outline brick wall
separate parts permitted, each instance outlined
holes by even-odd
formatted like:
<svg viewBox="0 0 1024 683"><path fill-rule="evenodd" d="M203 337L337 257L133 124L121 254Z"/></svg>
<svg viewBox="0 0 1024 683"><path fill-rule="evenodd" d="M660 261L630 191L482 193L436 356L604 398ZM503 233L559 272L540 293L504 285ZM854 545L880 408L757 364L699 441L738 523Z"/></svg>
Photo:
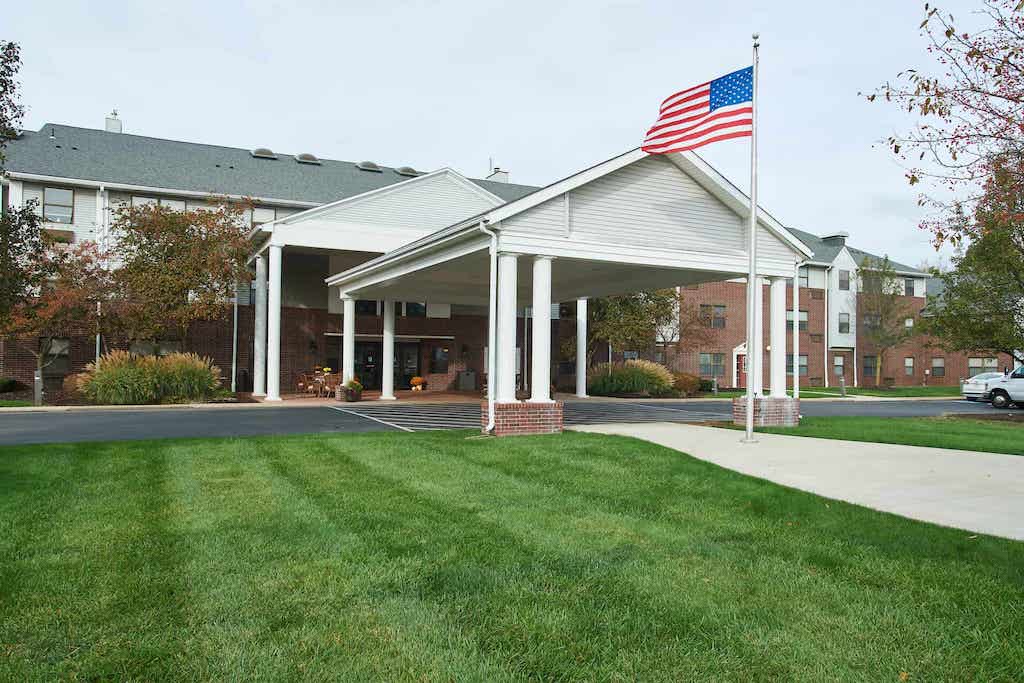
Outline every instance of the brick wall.
<svg viewBox="0 0 1024 683"><path fill-rule="evenodd" d="M776 426L791 427L799 425L799 399L776 397L760 397L754 399L754 416L753 423L754 427ZM733 421L735 425L745 426L747 411L747 399L741 396L733 399Z"/></svg>
<svg viewBox="0 0 1024 683"><path fill-rule="evenodd" d="M495 403L495 425L493 435L500 436L560 433L563 429L563 403L559 401L548 403L532 403L525 401L510 403ZM488 402L481 402L481 429L485 434L488 421Z"/></svg>

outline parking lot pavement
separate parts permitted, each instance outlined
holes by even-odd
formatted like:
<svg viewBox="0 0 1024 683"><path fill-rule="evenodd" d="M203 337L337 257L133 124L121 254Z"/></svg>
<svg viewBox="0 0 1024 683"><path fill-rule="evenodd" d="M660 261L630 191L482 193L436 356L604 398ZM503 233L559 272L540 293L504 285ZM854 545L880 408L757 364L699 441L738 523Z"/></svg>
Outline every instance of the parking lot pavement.
<svg viewBox="0 0 1024 683"><path fill-rule="evenodd" d="M36 412L0 413L0 445L196 437L222 437L331 432L393 431L395 428L357 416L330 410L323 406L297 407L255 407L249 408L181 408L170 410L155 409L66 412Z"/></svg>
<svg viewBox="0 0 1024 683"><path fill-rule="evenodd" d="M443 429L480 428L480 404L475 402L429 404L425 403L367 401L354 404L325 403L306 407L265 406L223 408L219 407L51 412L0 412L0 445L163 438L245 436L330 432L409 431ZM629 401L568 400L565 406L566 426L605 423L699 422L731 419L730 401ZM959 400L939 401L823 401L805 400L800 407L803 416L855 416L912 417L938 416L947 413L992 413L990 405Z"/></svg>

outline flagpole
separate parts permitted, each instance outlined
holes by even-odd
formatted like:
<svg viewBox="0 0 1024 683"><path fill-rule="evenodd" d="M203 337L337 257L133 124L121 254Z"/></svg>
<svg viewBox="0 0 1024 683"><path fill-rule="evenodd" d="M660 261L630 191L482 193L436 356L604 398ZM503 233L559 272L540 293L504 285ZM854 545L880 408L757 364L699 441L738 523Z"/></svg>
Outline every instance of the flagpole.
<svg viewBox="0 0 1024 683"><path fill-rule="evenodd" d="M757 330L756 319L761 312L755 310L757 299L756 295L757 279L756 263L757 243L757 94L759 35L755 32L752 36L753 42L752 85L751 180L750 188L749 241L749 256L747 286L747 336L746 343L747 349L746 358L747 362L746 425L744 443L757 443L753 433L755 400L752 377L753 373L761 373L761 359L752 357L755 349L760 347L755 342L754 336Z"/></svg>

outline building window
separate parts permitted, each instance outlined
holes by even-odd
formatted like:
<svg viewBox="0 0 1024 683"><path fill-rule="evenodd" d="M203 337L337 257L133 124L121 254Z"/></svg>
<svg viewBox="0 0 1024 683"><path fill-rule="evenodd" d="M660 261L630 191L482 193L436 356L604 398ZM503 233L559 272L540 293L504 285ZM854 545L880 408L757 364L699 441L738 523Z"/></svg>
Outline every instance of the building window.
<svg viewBox="0 0 1024 683"><path fill-rule="evenodd" d="M914 376L914 357L905 357L904 361L905 373L906 376Z"/></svg>
<svg viewBox="0 0 1024 683"><path fill-rule="evenodd" d="M355 311L357 315L364 315L377 316L377 300L356 300L355 305Z"/></svg>
<svg viewBox="0 0 1024 683"><path fill-rule="evenodd" d="M700 373L703 376L711 376L716 377L724 375L725 363L725 354L721 353L699 353Z"/></svg>
<svg viewBox="0 0 1024 683"><path fill-rule="evenodd" d="M166 356L173 353L181 353L181 345L180 341L174 340L157 340L155 341L137 341L132 343L129 348L130 352L138 355L147 356Z"/></svg>
<svg viewBox="0 0 1024 683"><path fill-rule="evenodd" d="M133 195L131 198L131 206L134 208L145 206L153 206L158 204L158 199L154 197L150 197Z"/></svg>
<svg viewBox="0 0 1024 683"><path fill-rule="evenodd" d="M73 206L74 194L73 190L58 188L45 187L43 191L43 217L46 222L69 224L73 222Z"/></svg>
<svg viewBox="0 0 1024 683"><path fill-rule="evenodd" d="M807 331L808 327L808 311L804 310L799 310L799 323L798 327L800 331ZM793 319L793 310L787 310L787 326L789 329L792 325Z"/></svg>
<svg viewBox="0 0 1024 683"><path fill-rule="evenodd" d="M880 315L867 313L863 317L863 323L865 330L872 330L878 328L880 325Z"/></svg>
<svg viewBox="0 0 1024 683"><path fill-rule="evenodd" d="M449 351L448 347L440 346L436 346L431 349L430 364L430 373L446 374L448 372L449 360Z"/></svg>
<svg viewBox="0 0 1024 683"><path fill-rule="evenodd" d="M905 296L915 296L915 280L912 278L906 278L904 284L905 292Z"/></svg>
<svg viewBox="0 0 1024 683"><path fill-rule="evenodd" d="M914 318L907 318L904 320L904 324L905 328L910 329L914 328Z"/></svg>
<svg viewBox="0 0 1024 683"><path fill-rule="evenodd" d="M426 303L405 302L404 307L404 317L426 317Z"/></svg>
<svg viewBox="0 0 1024 683"><path fill-rule="evenodd" d="M839 377L844 375L845 365L845 357L841 355L835 355L833 359L834 375Z"/></svg>
<svg viewBox="0 0 1024 683"><path fill-rule="evenodd" d="M944 358L939 358L932 358L932 364L931 373L933 377L945 377L945 369Z"/></svg>
<svg viewBox="0 0 1024 683"><path fill-rule="evenodd" d="M804 266L799 268L798 275L798 287L803 288L809 288L809 266Z"/></svg>
<svg viewBox="0 0 1024 683"><path fill-rule="evenodd" d="M699 314L702 320L704 320L706 325L712 328L719 329L724 329L726 326L726 306L720 305L701 304L699 308Z"/></svg>
<svg viewBox="0 0 1024 683"><path fill-rule="evenodd" d="M970 377L983 372L993 372L998 371L998 359L993 357L972 357L968 359L968 373Z"/></svg>
<svg viewBox="0 0 1024 683"><path fill-rule="evenodd" d="M804 354L800 354L799 359L799 376L808 376L808 356ZM789 376L793 374L793 354L786 354L787 362L787 367L786 371Z"/></svg>
<svg viewBox="0 0 1024 683"><path fill-rule="evenodd" d="M184 212L186 209L186 204L184 200L168 199L160 199L160 205L174 211Z"/></svg>
<svg viewBox="0 0 1024 683"><path fill-rule="evenodd" d="M839 313L838 320L839 318L838 329L839 333L846 334L850 332L850 313Z"/></svg>
<svg viewBox="0 0 1024 683"><path fill-rule="evenodd" d="M67 338L51 338L49 348L44 356L43 363L43 374L46 376L64 376L70 372L70 340Z"/></svg>
<svg viewBox="0 0 1024 683"><path fill-rule="evenodd" d="M639 352L635 351L623 351L623 360L639 360Z"/></svg>
<svg viewBox="0 0 1024 683"><path fill-rule="evenodd" d="M877 371L877 356L873 355L865 355L863 358L863 373L866 378L875 378Z"/></svg>
<svg viewBox="0 0 1024 683"><path fill-rule="evenodd" d="M839 289L843 291L850 291L850 270L839 270L838 273L839 285Z"/></svg>

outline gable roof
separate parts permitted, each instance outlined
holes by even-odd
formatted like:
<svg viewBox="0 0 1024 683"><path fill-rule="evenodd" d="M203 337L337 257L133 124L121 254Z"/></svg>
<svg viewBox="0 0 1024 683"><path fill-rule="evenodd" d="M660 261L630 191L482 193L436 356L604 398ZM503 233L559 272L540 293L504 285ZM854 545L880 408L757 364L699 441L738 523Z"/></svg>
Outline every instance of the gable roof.
<svg viewBox="0 0 1024 683"><path fill-rule="evenodd" d="M389 167L381 167L381 172L360 170L353 162L321 159L319 164L298 163L293 155L278 154L276 159L256 158L246 149L178 141L48 123L36 131L23 131L20 137L7 141L5 166L8 172L177 190L321 204L357 195L409 179ZM505 201L510 201L534 191L533 187L471 178L473 183Z"/></svg>
<svg viewBox="0 0 1024 683"><path fill-rule="evenodd" d="M828 240L808 232L790 227L789 231L809 247L814 253L813 261L820 263L831 264L841 252L845 248L860 268L868 259L881 260L883 257L856 248L838 241ZM890 264L898 274L927 275L923 271L890 259Z"/></svg>

